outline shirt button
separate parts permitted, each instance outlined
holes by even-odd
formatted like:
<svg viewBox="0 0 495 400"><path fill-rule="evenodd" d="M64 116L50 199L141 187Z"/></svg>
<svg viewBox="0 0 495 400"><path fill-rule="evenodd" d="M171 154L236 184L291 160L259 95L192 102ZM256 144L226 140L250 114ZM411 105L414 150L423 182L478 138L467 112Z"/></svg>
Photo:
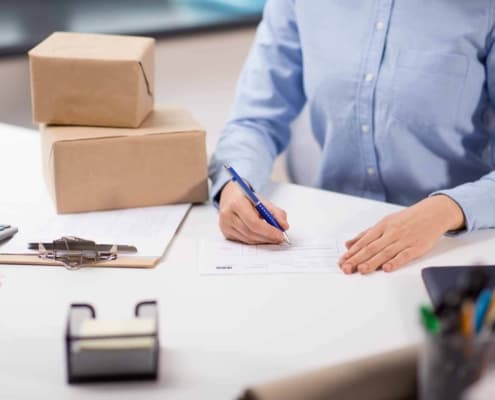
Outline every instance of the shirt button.
<svg viewBox="0 0 495 400"><path fill-rule="evenodd" d="M369 176L373 176L375 173L375 172L374 168L370 167L368 169L367 167L367 172Z"/></svg>
<svg viewBox="0 0 495 400"><path fill-rule="evenodd" d="M369 126L365 124L364 123L361 127L362 134L363 133L368 133L369 131Z"/></svg>
<svg viewBox="0 0 495 400"><path fill-rule="evenodd" d="M380 21L376 23L376 30L382 30L384 27L384 23L381 21Z"/></svg>
<svg viewBox="0 0 495 400"><path fill-rule="evenodd" d="M374 75L371 73L367 73L365 76L365 81L369 83L370 82L374 79Z"/></svg>

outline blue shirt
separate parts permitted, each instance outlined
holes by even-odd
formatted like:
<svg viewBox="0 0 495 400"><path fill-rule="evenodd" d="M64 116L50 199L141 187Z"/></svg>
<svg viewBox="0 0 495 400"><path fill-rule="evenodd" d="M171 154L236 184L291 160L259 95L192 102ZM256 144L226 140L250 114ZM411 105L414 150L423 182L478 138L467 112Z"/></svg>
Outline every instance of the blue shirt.
<svg viewBox="0 0 495 400"><path fill-rule="evenodd" d="M284 150L290 139L290 124L307 102L309 109L313 133L322 150L322 159L317 179L318 186L329 190L406 205L410 205L434 193L444 193L456 201L465 212L467 231L495 226L495 126L491 110L495 102L495 55L494 42L495 0L268 0L253 46L241 75L231 117L224 130L210 164L212 195L216 195L229 178L222 168L223 163L231 163L255 188L260 188L268 179L276 156Z"/></svg>

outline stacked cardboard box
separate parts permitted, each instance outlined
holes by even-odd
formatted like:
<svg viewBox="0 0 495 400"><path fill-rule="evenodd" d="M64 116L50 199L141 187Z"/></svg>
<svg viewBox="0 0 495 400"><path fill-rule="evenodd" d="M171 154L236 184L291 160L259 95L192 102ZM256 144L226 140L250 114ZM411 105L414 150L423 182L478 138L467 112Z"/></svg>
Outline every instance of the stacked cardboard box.
<svg viewBox="0 0 495 400"><path fill-rule="evenodd" d="M45 177L58 212L64 213L147 206L186 202L202 202L208 198L205 132L186 110L178 107L154 107L154 40L150 38L108 35L65 33L58 32L53 34L29 52L30 59L32 102L34 120L42 125L42 147Z"/></svg>

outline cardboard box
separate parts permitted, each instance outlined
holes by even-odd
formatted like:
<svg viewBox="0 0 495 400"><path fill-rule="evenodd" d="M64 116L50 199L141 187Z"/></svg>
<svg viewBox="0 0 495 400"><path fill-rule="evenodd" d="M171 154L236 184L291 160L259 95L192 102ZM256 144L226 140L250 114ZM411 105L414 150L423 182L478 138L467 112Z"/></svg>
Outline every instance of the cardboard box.
<svg viewBox="0 0 495 400"><path fill-rule="evenodd" d="M31 89L33 116L35 122L51 124L123 127L138 127L153 108L154 100L154 39L141 37L55 32L29 52L31 79Z"/></svg>
<svg viewBox="0 0 495 400"><path fill-rule="evenodd" d="M42 148L45 178L59 213L68 213L159 205L177 203L202 202L208 200L206 141L206 133L186 110L178 108L161 108L153 111L139 129L68 126L45 126L42 132Z"/></svg>

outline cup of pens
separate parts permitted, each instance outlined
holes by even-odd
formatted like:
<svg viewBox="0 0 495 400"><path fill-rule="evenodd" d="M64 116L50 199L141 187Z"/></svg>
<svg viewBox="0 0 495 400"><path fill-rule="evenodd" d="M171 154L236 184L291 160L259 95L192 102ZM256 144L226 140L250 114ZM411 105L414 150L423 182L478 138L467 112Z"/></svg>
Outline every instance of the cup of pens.
<svg viewBox="0 0 495 400"><path fill-rule="evenodd" d="M461 400L466 390L480 379L494 365L495 357L495 291L485 288L488 278L484 272L480 270L474 269L463 278L456 287L449 290L435 307L422 306L420 310L421 319L426 332L426 340L420 351L418 367L419 389L420 400Z"/></svg>

